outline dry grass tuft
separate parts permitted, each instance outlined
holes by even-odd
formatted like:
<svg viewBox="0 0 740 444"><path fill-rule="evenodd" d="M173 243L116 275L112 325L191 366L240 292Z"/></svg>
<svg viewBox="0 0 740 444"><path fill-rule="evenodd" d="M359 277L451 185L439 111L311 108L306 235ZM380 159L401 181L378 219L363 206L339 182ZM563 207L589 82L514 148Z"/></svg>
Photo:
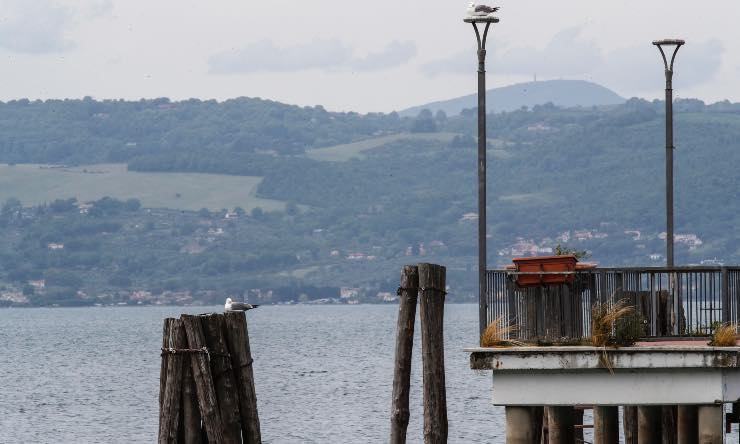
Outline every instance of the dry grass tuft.
<svg viewBox="0 0 740 444"><path fill-rule="evenodd" d="M615 325L619 321L635 315L635 310L633 306L628 305L628 301L623 299L612 305L604 304L596 305L592 310L592 331L591 342L593 346L602 347L616 345L615 338L613 333Z"/></svg>
<svg viewBox="0 0 740 444"><path fill-rule="evenodd" d="M525 346L526 344L522 342L508 338L510 334L518 330L518 325L509 325L505 320L503 316L501 316L490 323L484 332L481 338L481 347L500 347Z"/></svg>
<svg viewBox="0 0 740 444"><path fill-rule="evenodd" d="M737 345L737 338L738 340L737 331L737 324L731 324L727 323L720 326L716 329L713 335L712 340L709 344L710 346L721 347L733 347Z"/></svg>

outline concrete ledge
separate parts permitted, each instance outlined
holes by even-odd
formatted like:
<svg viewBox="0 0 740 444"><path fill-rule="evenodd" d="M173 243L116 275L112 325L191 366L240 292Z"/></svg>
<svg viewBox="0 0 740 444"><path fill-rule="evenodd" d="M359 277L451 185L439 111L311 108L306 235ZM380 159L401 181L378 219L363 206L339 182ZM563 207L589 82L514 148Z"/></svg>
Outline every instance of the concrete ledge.
<svg viewBox="0 0 740 444"><path fill-rule="evenodd" d="M614 370L683 369L725 369L740 368L740 347L658 346L642 346L611 349L592 347L523 347L501 348L472 348L464 350L471 354L470 361L471 370L492 370L497 373L511 372L574 371L595 370L606 371L605 361L609 363L609 367Z"/></svg>
<svg viewBox="0 0 740 444"><path fill-rule="evenodd" d="M493 377L493 401L495 405L516 406L539 405L601 405L605 406L624 405L643 405L712 404L736 402L740 399L740 347L720 347L671 345L652 345L610 349L591 347L544 347L476 348L466 349L471 355L471 368L475 370L491 370Z"/></svg>

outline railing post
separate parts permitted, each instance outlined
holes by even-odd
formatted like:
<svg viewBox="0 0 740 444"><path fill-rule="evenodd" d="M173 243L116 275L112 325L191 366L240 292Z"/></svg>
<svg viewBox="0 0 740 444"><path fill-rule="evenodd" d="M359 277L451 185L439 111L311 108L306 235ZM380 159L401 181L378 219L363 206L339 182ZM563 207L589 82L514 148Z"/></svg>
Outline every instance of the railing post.
<svg viewBox="0 0 740 444"><path fill-rule="evenodd" d="M682 311L681 294L681 288L679 284L681 281L681 273L671 273L671 283L673 303L673 332L674 336L679 336L681 333Z"/></svg>
<svg viewBox="0 0 740 444"><path fill-rule="evenodd" d="M731 308L729 292L729 275L728 271L726 267L722 267L721 272L721 290L722 312L722 323L731 323Z"/></svg>
<svg viewBox="0 0 740 444"><path fill-rule="evenodd" d="M651 311L650 316L651 320L650 324L651 328L651 336L657 336L658 326L658 296L656 291L655 282L655 274L651 271L649 274L650 281L649 283L650 287L650 291Z"/></svg>

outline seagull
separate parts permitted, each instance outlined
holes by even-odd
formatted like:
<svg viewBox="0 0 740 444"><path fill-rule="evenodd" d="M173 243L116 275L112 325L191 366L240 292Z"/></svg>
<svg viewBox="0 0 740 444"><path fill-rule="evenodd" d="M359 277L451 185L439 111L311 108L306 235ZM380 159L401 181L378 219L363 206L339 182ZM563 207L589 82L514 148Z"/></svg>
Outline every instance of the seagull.
<svg viewBox="0 0 740 444"><path fill-rule="evenodd" d="M227 298L224 307L226 311L247 311L258 307L260 305L253 305L248 303L238 302L234 302L231 298Z"/></svg>
<svg viewBox="0 0 740 444"><path fill-rule="evenodd" d="M486 16L490 16L500 10L500 7L492 7L485 5L476 5L476 3L471 1L468 6L468 10L467 11L469 16L479 16L481 17Z"/></svg>

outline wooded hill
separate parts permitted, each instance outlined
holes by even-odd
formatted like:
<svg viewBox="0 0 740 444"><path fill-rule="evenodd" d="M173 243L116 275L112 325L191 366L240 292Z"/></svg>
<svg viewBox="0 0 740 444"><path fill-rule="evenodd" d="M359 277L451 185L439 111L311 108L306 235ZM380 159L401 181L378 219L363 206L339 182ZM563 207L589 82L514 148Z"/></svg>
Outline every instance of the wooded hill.
<svg viewBox="0 0 740 444"><path fill-rule="evenodd" d="M255 197L283 203L267 209L233 202L243 216L227 220L225 211L153 212L140 208L100 216L108 223L120 223L120 230L69 230L69 225L90 223L89 215L77 211L53 212L43 206L25 210L26 217L9 217L19 212L8 210L1 228L0 288L20 288L33 278L63 274L78 276L77 287L87 293L141 289L194 289L226 293L248 288L360 286L376 290L395 288L399 264L429 260L449 265L453 300L471 297L475 287L476 225L468 213L476 212L476 110L469 109L454 117L426 111L406 119L393 114L331 113L320 107L303 108L255 99L171 102L165 99L135 102L84 100L0 103L0 162L79 166L102 163L126 164L131 172L193 172L261 177ZM633 99L624 104L603 108L560 109L551 105L489 115L489 263L502 265L511 259L503 253L521 237L525 243L554 247L561 232L570 231L569 246L591 250L592 259L604 265L660 265L649 257L665 250L658 236L664 225L664 103ZM740 164L740 105L725 102L709 105L691 99L676 103L676 232L697 235L703 243L677 246L677 263L686 264L714 258L740 263L740 232L735 218L738 213L737 169ZM218 241L202 241L219 227L225 229ZM149 226L159 234L142 240L140 228ZM600 235L574 241L575 230ZM63 251L49 251L49 243L66 244ZM87 259L50 259L85 254ZM178 208L176 195L165 207ZM641 240L624 231L641 231Z"/></svg>

